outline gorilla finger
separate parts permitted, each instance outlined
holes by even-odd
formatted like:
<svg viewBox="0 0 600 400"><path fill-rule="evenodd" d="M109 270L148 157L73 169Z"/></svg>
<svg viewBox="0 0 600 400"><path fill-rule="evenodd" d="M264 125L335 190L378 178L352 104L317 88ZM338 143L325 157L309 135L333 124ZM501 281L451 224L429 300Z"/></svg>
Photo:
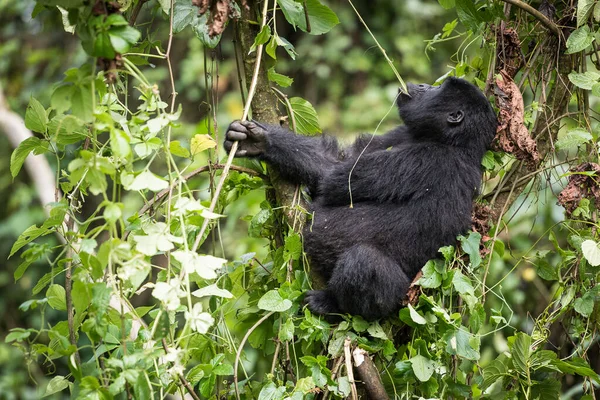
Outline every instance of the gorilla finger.
<svg viewBox="0 0 600 400"><path fill-rule="evenodd" d="M265 130L268 128L265 125L255 120L251 120L252 124L253 123L260 128Z"/></svg>
<svg viewBox="0 0 600 400"><path fill-rule="evenodd" d="M224 147L227 153L229 153L233 145L233 142L228 140L224 141Z"/></svg>
<svg viewBox="0 0 600 400"><path fill-rule="evenodd" d="M248 131L248 129L244 126L242 121L236 120L231 123L228 129L228 131L235 131L244 133Z"/></svg>
<svg viewBox="0 0 600 400"><path fill-rule="evenodd" d="M245 133L233 130L229 130L226 134L226 139L230 141L241 141L247 139L247 134Z"/></svg>
<svg viewBox="0 0 600 400"><path fill-rule="evenodd" d="M236 152L235 156L238 157L243 157L247 156L247 150L243 149L237 151Z"/></svg>
<svg viewBox="0 0 600 400"><path fill-rule="evenodd" d="M244 124L248 131L258 137L260 137L264 135L266 131L266 127L265 129L262 124L260 124L255 121L245 121Z"/></svg>

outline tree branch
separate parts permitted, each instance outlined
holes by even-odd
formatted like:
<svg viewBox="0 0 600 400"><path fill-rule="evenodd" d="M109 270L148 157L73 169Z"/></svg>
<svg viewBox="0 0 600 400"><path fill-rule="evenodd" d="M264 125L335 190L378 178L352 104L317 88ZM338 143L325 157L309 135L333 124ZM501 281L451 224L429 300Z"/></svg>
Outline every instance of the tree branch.
<svg viewBox="0 0 600 400"><path fill-rule="evenodd" d="M561 31L557 25L548 18L542 13L536 9L520 0L501 0L507 3L514 5L532 15L537 19L548 29L556 36L560 38L561 34Z"/></svg>
<svg viewBox="0 0 600 400"><path fill-rule="evenodd" d="M256 58L256 52L249 53L258 32L259 25L250 23L250 21L255 21L256 17L252 11L256 10L257 0L248 1L248 7L240 6L242 15L238 25L239 41L246 82L251 82L253 75ZM251 103L252 113L252 118L259 121L275 125L279 124L279 120L277 110L277 98L271 89L267 74L267 70L264 65L260 65L257 77L255 93ZM290 211L294 201L295 186L283 180L274 169L269 169L269 178L276 194L277 203ZM291 227L294 223L294 212L285 212L286 218ZM301 230L302 226L297 226L297 230Z"/></svg>
<svg viewBox="0 0 600 400"><path fill-rule="evenodd" d="M356 347L352 353L354 363L357 373L365 388L370 399L384 400L388 400L389 397L382 383L378 370L366 351L357 347Z"/></svg>

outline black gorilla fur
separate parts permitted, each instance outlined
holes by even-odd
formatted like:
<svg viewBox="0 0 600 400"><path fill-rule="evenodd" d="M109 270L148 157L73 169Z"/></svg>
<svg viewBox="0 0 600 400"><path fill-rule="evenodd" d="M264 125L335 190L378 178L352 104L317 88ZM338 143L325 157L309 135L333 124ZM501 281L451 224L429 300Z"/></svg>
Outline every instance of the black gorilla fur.
<svg viewBox="0 0 600 400"><path fill-rule="evenodd" d="M306 298L309 309L317 314L336 313L358 314L368 319L385 317L398 310L414 277L429 259L436 257L439 247L456 243L456 236L470 229L472 201L481 183L481 160L496 132L496 116L488 101L477 87L461 79L449 78L439 87L408 84L409 95L401 94L397 102L400 115L405 124L381 136L362 135L348 148L340 149L335 138L328 136L312 137L300 136L278 126L266 126L256 122L233 122L226 133L225 148L229 152L234 141L239 140L236 156L260 158L276 169L289 181L307 185L312 195L313 222L304 230L304 244L311 261L311 267L327 280L326 290L309 291ZM350 208L350 185L353 204Z"/></svg>

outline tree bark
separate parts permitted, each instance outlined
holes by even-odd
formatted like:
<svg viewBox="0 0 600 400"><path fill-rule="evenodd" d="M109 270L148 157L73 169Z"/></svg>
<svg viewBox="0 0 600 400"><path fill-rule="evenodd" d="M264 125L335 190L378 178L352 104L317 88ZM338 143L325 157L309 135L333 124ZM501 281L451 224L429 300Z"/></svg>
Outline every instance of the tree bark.
<svg viewBox="0 0 600 400"><path fill-rule="evenodd" d="M241 17L238 23L239 40L242 56L246 85L250 84L256 60L256 52L250 53L250 49L258 32L258 24L253 24L249 21L257 21L259 16L256 12L258 9L258 1L254 0L247 0L245 5L240 3ZM252 118L258 121L274 125L279 124L278 105L276 96L271 89L267 74L267 70L264 57L259 70L255 94L251 102ZM278 206L283 206L285 210L291 210L294 201L295 185L289 183L282 179L274 169L269 169L269 179L275 191ZM294 217L292 212L286 211L285 214L290 226L294 226ZM296 230L301 230L301 226L296 223Z"/></svg>

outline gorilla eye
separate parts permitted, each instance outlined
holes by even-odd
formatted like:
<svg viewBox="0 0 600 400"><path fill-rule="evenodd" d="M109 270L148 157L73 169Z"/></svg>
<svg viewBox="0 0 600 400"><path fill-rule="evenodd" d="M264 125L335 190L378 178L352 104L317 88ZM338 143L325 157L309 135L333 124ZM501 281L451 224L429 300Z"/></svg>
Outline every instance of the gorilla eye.
<svg viewBox="0 0 600 400"><path fill-rule="evenodd" d="M464 118L464 114L460 109L459 111L453 112L448 114L447 121L450 125L457 125L461 123Z"/></svg>

